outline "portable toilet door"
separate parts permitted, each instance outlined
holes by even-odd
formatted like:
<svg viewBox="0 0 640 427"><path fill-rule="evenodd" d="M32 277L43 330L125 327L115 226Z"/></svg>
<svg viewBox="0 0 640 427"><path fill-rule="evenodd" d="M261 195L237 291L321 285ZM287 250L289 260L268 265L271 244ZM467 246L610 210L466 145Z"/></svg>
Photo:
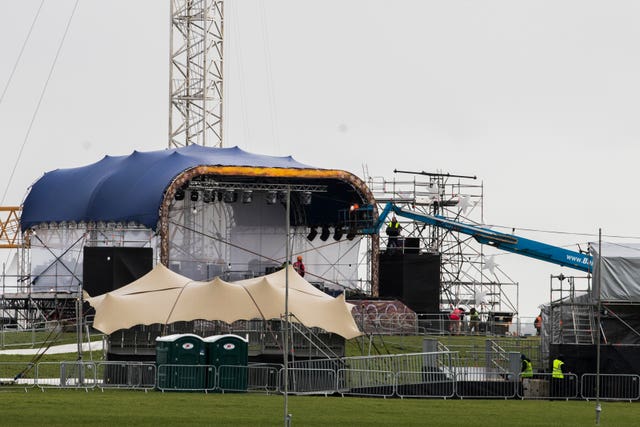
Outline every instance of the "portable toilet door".
<svg viewBox="0 0 640 427"><path fill-rule="evenodd" d="M158 373L158 388L164 390L168 389L181 390L204 390L206 382L206 355L205 344L200 336L193 334L175 334L156 338L156 361Z"/></svg>
<svg viewBox="0 0 640 427"><path fill-rule="evenodd" d="M217 387L222 391L247 391L248 349L248 339L232 334L226 334L207 337L203 339L207 350L207 364L215 366L217 372L218 380ZM208 386L213 388L213 382L214 378L208 378Z"/></svg>

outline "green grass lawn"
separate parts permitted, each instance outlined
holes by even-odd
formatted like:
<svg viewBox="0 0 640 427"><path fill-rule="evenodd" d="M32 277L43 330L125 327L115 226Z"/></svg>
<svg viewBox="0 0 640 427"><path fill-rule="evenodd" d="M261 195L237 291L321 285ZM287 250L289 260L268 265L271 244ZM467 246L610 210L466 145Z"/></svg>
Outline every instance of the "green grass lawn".
<svg viewBox="0 0 640 427"><path fill-rule="evenodd" d="M44 344L52 343L52 345L72 344L77 342L77 335L75 331L44 330L30 331L20 331L9 329L0 331L0 349L7 349L30 348L37 348ZM91 341L97 341L102 340L102 334L97 333L90 336ZM87 342L87 336L83 334L83 342Z"/></svg>
<svg viewBox="0 0 640 427"><path fill-rule="evenodd" d="M109 426L163 426L167 425L198 426L228 425L239 426L283 426L284 398L279 395L176 393L117 391L92 391L48 390L44 392L33 390L27 393L21 392L3 393L0 423L4 426L82 426L86 425ZM595 402L578 401L457 400L391 399L290 396L289 408L294 426L472 426L582 426L595 425ZM616 403L604 402L600 426L636 426L640 417L640 403Z"/></svg>
<svg viewBox="0 0 640 427"><path fill-rule="evenodd" d="M446 335L428 336L419 335L415 336L389 335L382 335L378 336L374 336L372 340L367 337L356 338L346 342L346 356L352 356L384 354L417 353L422 352L423 339L428 338L435 339L446 346L452 351L458 351L462 357L468 352L482 352L486 351L486 339L496 337L478 336L450 336ZM529 337L525 339L512 338L508 337L500 337L500 340L513 341L529 342L533 345L539 345L539 337Z"/></svg>

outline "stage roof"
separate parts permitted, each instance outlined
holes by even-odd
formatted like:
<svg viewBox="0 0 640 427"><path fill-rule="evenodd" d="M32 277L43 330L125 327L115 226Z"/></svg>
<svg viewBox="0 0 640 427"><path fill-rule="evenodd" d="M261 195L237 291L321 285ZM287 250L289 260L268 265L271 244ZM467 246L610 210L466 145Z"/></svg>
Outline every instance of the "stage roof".
<svg viewBox="0 0 640 427"><path fill-rule="evenodd" d="M185 147L147 152L135 152L125 156L106 156L96 163L72 169L59 169L46 173L34 184L24 202L21 220L22 232L41 223L69 221L97 221L134 222L155 230L158 224L159 210L166 190L176 177L188 170L202 166L265 168L264 170L330 171L296 162L291 156L277 157L249 153L237 147L225 148L214 148L197 145L190 145ZM331 179L331 173L325 176Z"/></svg>

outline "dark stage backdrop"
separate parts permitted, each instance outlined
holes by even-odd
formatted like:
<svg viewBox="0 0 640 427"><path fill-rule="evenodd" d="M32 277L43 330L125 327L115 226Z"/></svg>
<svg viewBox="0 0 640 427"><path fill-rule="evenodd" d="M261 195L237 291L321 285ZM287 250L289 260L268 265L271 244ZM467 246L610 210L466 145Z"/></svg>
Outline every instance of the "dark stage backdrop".
<svg viewBox="0 0 640 427"><path fill-rule="evenodd" d="M141 277L153 268L153 248L109 247L84 247L83 282L83 289L91 296L95 296L109 292L128 284Z"/></svg>

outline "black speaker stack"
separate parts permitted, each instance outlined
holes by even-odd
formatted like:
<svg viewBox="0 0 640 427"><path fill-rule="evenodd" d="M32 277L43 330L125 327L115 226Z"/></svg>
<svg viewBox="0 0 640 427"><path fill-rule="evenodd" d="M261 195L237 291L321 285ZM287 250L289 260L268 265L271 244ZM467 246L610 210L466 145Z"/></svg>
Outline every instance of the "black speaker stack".
<svg viewBox="0 0 640 427"><path fill-rule="evenodd" d="M379 297L398 299L418 314L439 312L440 286L440 262L441 258L439 254L420 254L419 250L409 253L405 252L384 253L380 254L379 273Z"/></svg>

